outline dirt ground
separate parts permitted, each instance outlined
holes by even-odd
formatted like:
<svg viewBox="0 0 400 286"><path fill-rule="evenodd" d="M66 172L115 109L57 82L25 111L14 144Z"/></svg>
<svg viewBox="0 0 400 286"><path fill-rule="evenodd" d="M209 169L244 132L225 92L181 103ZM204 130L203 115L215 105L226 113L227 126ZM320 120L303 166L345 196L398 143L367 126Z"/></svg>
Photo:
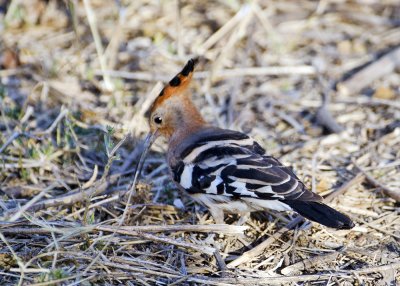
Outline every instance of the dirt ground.
<svg viewBox="0 0 400 286"><path fill-rule="evenodd" d="M396 0L247 1L231 0L210 1L156 0L134 1L67 0L63 1L22 0L0 1L0 285L399 285L400 279L400 2ZM216 225L208 212L179 191L171 181L165 160L166 142L159 139L150 151L137 184L131 185L148 128L146 113L163 86L194 56L202 56L191 86L194 101L207 121L217 126L242 131L252 136L270 153L292 168L312 191L324 196L329 205L350 216L357 226L351 230L335 230L303 220L295 214L270 211L254 213L245 226L236 226L238 216L226 215L226 225ZM224 260L229 270L221 271L220 260Z"/></svg>

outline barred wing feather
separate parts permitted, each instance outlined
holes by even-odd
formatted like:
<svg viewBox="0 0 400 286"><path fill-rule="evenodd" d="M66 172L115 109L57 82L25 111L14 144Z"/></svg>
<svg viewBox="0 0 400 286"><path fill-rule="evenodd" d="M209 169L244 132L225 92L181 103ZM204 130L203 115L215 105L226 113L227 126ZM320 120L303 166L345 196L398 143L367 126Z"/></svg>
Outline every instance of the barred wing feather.
<svg viewBox="0 0 400 286"><path fill-rule="evenodd" d="M190 194L213 210L217 205L226 210L247 211L262 210L266 208L278 210L293 210L309 219L330 227L341 229L351 229L354 225L350 218L345 215L322 203L322 197L308 190L290 168L284 166L275 158L265 155L264 149L247 135L238 132L210 127L204 129L185 140L170 152L169 162L174 180Z"/></svg>
<svg viewBox="0 0 400 286"><path fill-rule="evenodd" d="M213 195L224 195L235 199L246 198L251 198L263 200L293 200L320 201L321 197L307 190L304 185L289 168L281 165L279 161L270 156L264 155L265 151L252 139L242 133L220 129L219 132L213 132L208 136L204 134L189 144L185 144L177 164L172 169L175 181L192 194L201 193Z"/></svg>

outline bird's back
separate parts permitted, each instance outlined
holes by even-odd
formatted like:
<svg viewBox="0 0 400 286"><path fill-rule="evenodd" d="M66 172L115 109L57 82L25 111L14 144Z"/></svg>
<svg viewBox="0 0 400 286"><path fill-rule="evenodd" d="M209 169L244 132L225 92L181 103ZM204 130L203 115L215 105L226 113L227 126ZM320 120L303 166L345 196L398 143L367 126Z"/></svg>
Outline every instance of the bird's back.
<svg viewBox="0 0 400 286"><path fill-rule="evenodd" d="M213 195L223 195L235 199L252 198L261 200L275 200L279 201L288 200L320 201L322 197L307 190L304 185L297 177L290 168L284 166L276 159L265 154L265 150L256 142L246 134L235 131L211 127L206 127L182 140L175 147L169 151L169 161L174 180L184 188L188 193L193 194L203 193Z"/></svg>

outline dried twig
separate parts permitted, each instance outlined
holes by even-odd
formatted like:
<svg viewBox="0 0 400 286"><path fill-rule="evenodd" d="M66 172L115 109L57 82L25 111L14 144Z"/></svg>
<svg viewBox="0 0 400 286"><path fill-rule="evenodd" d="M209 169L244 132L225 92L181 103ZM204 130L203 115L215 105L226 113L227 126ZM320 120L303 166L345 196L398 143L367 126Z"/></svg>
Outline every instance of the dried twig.
<svg viewBox="0 0 400 286"><path fill-rule="evenodd" d="M363 168L357 165L353 159L353 163L356 168L360 171L369 183L376 187L381 189L384 194L397 201L398 202L400 202L400 191L396 191L389 188L380 182L372 176L366 172Z"/></svg>
<svg viewBox="0 0 400 286"><path fill-rule="evenodd" d="M339 187L338 189L331 193L327 196L324 199L325 202L329 202L333 200L336 197L343 194L345 192L355 185L359 184L360 183L364 180L364 176L360 173L358 174L350 180Z"/></svg>
<svg viewBox="0 0 400 286"><path fill-rule="evenodd" d="M161 226L157 225L149 226L122 226L118 228L114 226L102 225L97 226L93 228L93 230L102 231L112 232L116 229L120 229L125 231L136 232L170 232L174 233L185 232L192 232L219 233L227 235L231 235L242 234L249 227L245 226L241 226L222 224L221 225L215 224L208 225L167 225ZM67 233L73 231L77 227L71 228L66 227L60 228L44 228L22 227L14 228L16 227L1 227L1 232L9 234L19 234L17 233L26 234L44 234L53 232L62 234Z"/></svg>
<svg viewBox="0 0 400 286"><path fill-rule="evenodd" d="M143 232L174 232L172 233L179 232L202 232L219 233L227 235L240 234L244 232L249 227L245 226L241 226L222 224L210 224L208 225L167 225L159 226L161 225L141 226L121 226L120 228L121 230ZM116 227L102 225L95 229L106 231L112 231Z"/></svg>
<svg viewBox="0 0 400 286"><path fill-rule="evenodd" d="M18 209L18 211L7 221L12 222L17 221L23 214L25 212L30 208L38 201L50 191L55 187L59 184L58 183L54 183L44 189L27 203L25 205Z"/></svg>
<svg viewBox="0 0 400 286"><path fill-rule="evenodd" d="M288 266L282 269L281 272L283 275L287 275L311 268L314 266L319 266L320 268L321 264L323 264L329 261L334 261L339 255L343 250L342 248L341 250L326 254L312 257L305 259L294 264Z"/></svg>
<svg viewBox="0 0 400 286"><path fill-rule="evenodd" d="M23 136L30 138L39 139L39 138L26 132L22 132L16 131L17 132L13 132L13 133L6 141L1 147L0 150L0 154L4 152L4 151L12 142L18 138L18 137Z"/></svg>
<svg viewBox="0 0 400 286"><path fill-rule="evenodd" d="M104 72L108 69L107 68L106 61L104 56L104 52L102 44L101 39L97 26L96 21L96 17L91 6L90 0L85 0L83 1L88 20L95 44L99 60L102 72L102 75L104 79L105 86L108 91L112 91L114 88L112 83L107 73Z"/></svg>
<svg viewBox="0 0 400 286"><path fill-rule="evenodd" d="M318 77L320 84L324 87L324 91L322 93L322 103L320 107L317 111L316 114L316 119L320 125L324 127L330 132L335 133L339 133L341 132L345 129L340 125L337 122L334 118L329 110L329 105L331 98L330 94L332 89L332 85L325 82L320 74Z"/></svg>
<svg viewBox="0 0 400 286"><path fill-rule="evenodd" d="M361 90L375 80L386 75L394 70L395 68L400 66L400 47L396 48L372 63L368 65L364 68L357 72L348 79L338 84L339 91L347 95L355 94Z"/></svg>
<svg viewBox="0 0 400 286"><path fill-rule="evenodd" d="M161 237L151 234L146 233L139 231L133 231L121 228L122 227L113 228L101 227L100 225L99 229L110 232L134 236L139 236L146 239L163 243L170 244L180 247L192 249L196 251L210 255L213 255L216 250L215 249L211 247L194 244L188 242L180 241L167 237Z"/></svg>
<svg viewBox="0 0 400 286"><path fill-rule="evenodd" d="M227 264L228 267L231 268L239 266L239 265L247 263L251 261L260 255L261 255L264 250L271 245L274 241L278 239L285 233L303 221L303 217L299 216L289 222L286 226L282 228L267 239L252 249L244 253L238 258Z"/></svg>
<svg viewBox="0 0 400 286"><path fill-rule="evenodd" d="M240 22L247 14L251 12L251 8L250 5L243 5L237 13L227 22L217 31L212 35L200 46L196 52L200 55L204 54L204 52L208 50L220 40Z"/></svg>

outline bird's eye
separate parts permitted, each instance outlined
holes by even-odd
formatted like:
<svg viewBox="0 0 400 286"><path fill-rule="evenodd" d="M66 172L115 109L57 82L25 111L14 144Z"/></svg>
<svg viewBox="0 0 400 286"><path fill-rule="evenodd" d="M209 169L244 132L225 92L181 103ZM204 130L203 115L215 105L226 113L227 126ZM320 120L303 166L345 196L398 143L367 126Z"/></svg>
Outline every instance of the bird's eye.
<svg viewBox="0 0 400 286"><path fill-rule="evenodd" d="M153 119L156 124L161 124L162 122L162 118L158 116L155 116L157 117L153 117L155 118Z"/></svg>

